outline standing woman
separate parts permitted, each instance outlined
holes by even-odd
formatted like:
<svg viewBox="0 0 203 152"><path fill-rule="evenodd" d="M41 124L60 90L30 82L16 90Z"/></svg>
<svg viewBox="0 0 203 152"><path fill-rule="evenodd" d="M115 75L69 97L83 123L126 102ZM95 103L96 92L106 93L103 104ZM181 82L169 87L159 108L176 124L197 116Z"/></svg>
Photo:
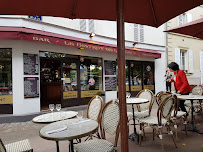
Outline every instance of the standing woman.
<svg viewBox="0 0 203 152"><path fill-rule="evenodd" d="M171 82L167 81L170 79L172 79L172 75L169 70L166 70L165 81L166 79L166 91L170 91L171 93Z"/></svg>
<svg viewBox="0 0 203 152"><path fill-rule="evenodd" d="M166 81L173 82L174 82L174 85L177 93L183 95L189 95L189 94L191 90L191 88L186 77L186 75L184 71L179 69L179 65L177 64L178 63L172 62L168 65L169 70L172 72L174 72L174 78ZM180 102L180 106L178 106L182 109L181 110L187 113L187 117L188 115L188 114L184 105L185 100L179 100Z"/></svg>

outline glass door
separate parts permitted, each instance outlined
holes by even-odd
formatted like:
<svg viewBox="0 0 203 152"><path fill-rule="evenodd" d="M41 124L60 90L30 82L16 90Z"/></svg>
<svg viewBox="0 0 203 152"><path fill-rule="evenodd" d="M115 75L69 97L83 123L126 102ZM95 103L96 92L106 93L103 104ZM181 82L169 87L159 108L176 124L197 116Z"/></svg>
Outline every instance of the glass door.
<svg viewBox="0 0 203 152"><path fill-rule="evenodd" d="M129 66L130 68L130 86L131 94L132 96L136 96L138 92L142 90L142 64L141 62L131 61Z"/></svg>
<svg viewBox="0 0 203 152"><path fill-rule="evenodd" d="M154 92L155 92L155 82L154 78L155 80L154 75L154 62L144 62L143 65L143 77L144 89L148 89Z"/></svg>
<svg viewBox="0 0 203 152"><path fill-rule="evenodd" d="M61 75L62 91L62 106L65 107L71 106L75 106L79 105L79 99L78 101L79 93L79 86L78 84L79 80L78 80L79 78L78 73L79 75L78 69L79 69L78 65L79 66L78 60L74 59L70 59L66 60L63 60L62 63Z"/></svg>

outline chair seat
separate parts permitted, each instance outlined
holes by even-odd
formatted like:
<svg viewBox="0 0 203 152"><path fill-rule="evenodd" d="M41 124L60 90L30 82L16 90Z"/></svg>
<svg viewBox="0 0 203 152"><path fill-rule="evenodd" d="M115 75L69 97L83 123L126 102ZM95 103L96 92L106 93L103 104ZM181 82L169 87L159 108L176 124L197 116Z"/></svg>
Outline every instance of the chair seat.
<svg viewBox="0 0 203 152"><path fill-rule="evenodd" d="M181 111L177 111L176 118L179 118L186 115L186 112ZM171 114L171 117L174 117L174 109Z"/></svg>
<svg viewBox="0 0 203 152"><path fill-rule="evenodd" d="M30 143L28 139L24 139L26 140L23 140L12 143L5 145L6 151L9 152L32 152L33 150L31 147Z"/></svg>
<svg viewBox="0 0 203 152"><path fill-rule="evenodd" d="M147 116L149 117L141 118L139 120L140 123L145 123L149 125L158 125L158 118L154 116ZM164 125L168 122L167 121L166 119L162 119L162 125Z"/></svg>
<svg viewBox="0 0 203 152"><path fill-rule="evenodd" d="M200 105L200 103L198 102L193 102L193 107L199 107ZM185 106L191 108L191 103L185 103Z"/></svg>
<svg viewBox="0 0 203 152"><path fill-rule="evenodd" d="M144 118L148 116L149 116L149 111L145 111L137 112L138 111L134 112L135 118L136 119ZM131 112L127 112L127 115L129 122L132 118L133 120L133 113Z"/></svg>
<svg viewBox="0 0 203 152"><path fill-rule="evenodd" d="M114 150L114 145L106 140L100 139L93 139L95 140L91 140L84 142L74 145L75 150L78 152L110 152Z"/></svg>

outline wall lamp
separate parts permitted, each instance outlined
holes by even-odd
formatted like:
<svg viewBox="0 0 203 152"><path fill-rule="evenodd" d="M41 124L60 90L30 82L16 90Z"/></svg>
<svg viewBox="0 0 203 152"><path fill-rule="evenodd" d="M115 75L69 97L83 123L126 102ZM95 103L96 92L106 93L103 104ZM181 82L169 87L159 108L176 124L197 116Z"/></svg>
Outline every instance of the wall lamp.
<svg viewBox="0 0 203 152"><path fill-rule="evenodd" d="M133 46L134 47L140 44L137 42L135 42L132 44Z"/></svg>
<svg viewBox="0 0 203 152"><path fill-rule="evenodd" d="M94 37L95 35L95 33L93 32L90 33L90 38Z"/></svg>

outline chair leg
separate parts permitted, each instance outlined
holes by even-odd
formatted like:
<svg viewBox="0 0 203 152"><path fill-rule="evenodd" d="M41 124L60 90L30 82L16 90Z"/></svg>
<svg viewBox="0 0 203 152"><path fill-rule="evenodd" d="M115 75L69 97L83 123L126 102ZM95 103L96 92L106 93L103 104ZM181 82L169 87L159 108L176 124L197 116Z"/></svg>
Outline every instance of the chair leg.
<svg viewBox="0 0 203 152"><path fill-rule="evenodd" d="M143 128L143 124L140 123L140 127L139 138L139 144L141 147L142 134Z"/></svg>
<svg viewBox="0 0 203 152"><path fill-rule="evenodd" d="M176 119L175 121L174 127L176 134L176 139L178 139L178 138L177 125Z"/></svg>
<svg viewBox="0 0 203 152"><path fill-rule="evenodd" d="M155 134L155 129L153 128L152 127L153 131L153 141L155 137L154 138Z"/></svg>
<svg viewBox="0 0 203 152"><path fill-rule="evenodd" d="M176 148L177 148L177 145L175 139L173 135L173 133L169 125L166 125L166 126L169 130L169 134L171 134L172 138Z"/></svg>
<svg viewBox="0 0 203 152"><path fill-rule="evenodd" d="M184 118L184 120L185 132L187 136L187 116L184 116L183 120Z"/></svg>
<svg viewBox="0 0 203 152"><path fill-rule="evenodd" d="M162 152L164 152L163 141L163 137L162 133L161 128L158 128L159 137L161 142L161 146Z"/></svg>

